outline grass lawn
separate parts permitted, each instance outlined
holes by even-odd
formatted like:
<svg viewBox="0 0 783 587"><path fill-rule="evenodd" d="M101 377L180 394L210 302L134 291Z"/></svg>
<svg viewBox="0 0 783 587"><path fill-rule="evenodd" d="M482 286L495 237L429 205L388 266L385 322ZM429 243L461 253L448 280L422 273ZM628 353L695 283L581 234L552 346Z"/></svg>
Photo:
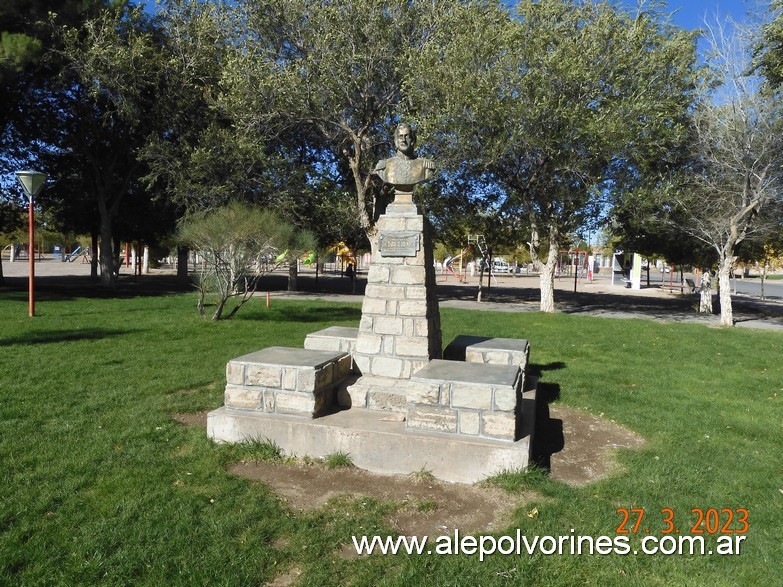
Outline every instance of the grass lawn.
<svg viewBox="0 0 783 587"><path fill-rule="evenodd" d="M692 508L747 509L749 529L739 556L661 555L493 555L481 563L476 556L376 556L345 559L338 552L356 534L386 533L381 517L393 504L344 499L312 513L292 513L264 485L237 478L225 470L243 449L210 444L203 429L184 427L170 416L222 406L225 365L229 359L271 345L301 346L306 333L331 325L358 325L359 306L311 302L275 301L269 311L256 302L228 322L214 323L197 319L194 295L116 299L82 298L40 302L36 319L28 319L25 294L2 292L0 298L0 585L257 585L270 581L294 566L301 569L300 585L708 585L780 585L783 556L783 333L714 329L701 326L531 313L517 314L442 310L444 342L459 334L530 338L532 362L540 369L545 390L566 405L589 410L626 426L648 439L644 448L618 454L623 470L584 488L573 488L539 475L509 474L497 481L511 491L531 486L542 496L540 501L517 511L500 534L565 535L615 536L622 519L617 508L645 508L644 522L630 541L637 548L646 528L660 538L667 507L684 535L696 520ZM718 535L704 534L711 548ZM528 518L531 506L540 512Z"/></svg>

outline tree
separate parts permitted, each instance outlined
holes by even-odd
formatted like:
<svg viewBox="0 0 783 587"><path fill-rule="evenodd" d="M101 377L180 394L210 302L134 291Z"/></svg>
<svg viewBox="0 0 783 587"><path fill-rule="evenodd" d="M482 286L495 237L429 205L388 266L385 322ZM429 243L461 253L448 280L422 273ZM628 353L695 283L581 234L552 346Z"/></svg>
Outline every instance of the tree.
<svg viewBox="0 0 783 587"><path fill-rule="evenodd" d="M563 0L522 0L517 7L517 18L505 21L498 10L482 19L460 19L444 30L458 29L464 42L447 44L436 38L419 52L419 83L413 86L416 111L427 128L442 130L433 133L444 158L455 162L460 156L488 173L506 193L499 209L511 216L526 218L530 228L529 246L534 265L540 273L541 311L554 312L554 274L559 249L564 238L603 213L609 192L624 185L613 180L619 173L641 176L649 172L653 161L665 164L669 148L683 139L691 97L695 49L692 36L661 21L654 13L642 11L632 17L609 4Z"/></svg>
<svg viewBox="0 0 783 587"><path fill-rule="evenodd" d="M783 83L783 0L772 0L769 7L770 21L761 27L761 35L756 40L753 47L754 66L765 76L765 80L771 89L776 90L780 88Z"/></svg>
<svg viewBox="0 0 783 587"><path fill-rule="evenodd" d="M703 89L703 96L694 115L694 135L692 148L695 158L693 174L676 196L676 203L682 216L682 229L711 248L717 256L721 325L733 326L730 274L737 258L737 247L762 227L759 219L773 203L780 201L783 184L783 104L777 96L760 92L759 81L749 74L752 37L750 31L733 22L729 33L724 22L708 28L706 39L709 46L707 63L710 71L709 85Z"/></svg>
<svg viewBox="0 0 783 587"><path fill-rule="evenodd" d="M388 156L391 134L403 108L406 79L422 45L445 21L444 16L466 5L478 5L482 2L451 3L445 0L339 0L335 1L287 0L239 2L234 17L240 32L234 44L239 49L227 59L226 76L222 84L221 105L246 135L266 139L297 135L306 143L317 161L312 167L313 176L336 169L343 175L342 185L350 186L356 197L355 214L374 248L375 219L382 213L390 194L371 173L376 161Z"/></svg>
<svg viewBox="0 0 783 587"><path fill-rule="evenodd" d="M310 234L297 231L271 211L263 211L256 206L234 201L223 207L203 213L195 213L183 219L179 231L179 238L201 256L202 262L197 276L198 310L202 317L206 316L206 299L213 294L217 301L211 319L216 320L231 318L255 293L259 277L275 266L269 261L284 250L302 250L313 240ZM226 304L232 299L237 300L226 314Z"/></svg>
<svg viewBox="0 0 783 587"><path fill-rule="evenodd" d="M38 159L57 180L44 196L45 200L64 209L77 209L85 211L79 217L95 219L88 231L100 236L99 256L102 282L110 287L116 282L119 251L116 247L118 219L123 215L125 204L134 199L137 210L141 199L149 201L149 195L140 181L145 168L137 156L157 121L155 114L157 88L162 76L159 53L153 48L162 41L152 21L141 9L130 9L123 3L106 10L78 27L61 27L52 22L62 48L52 55L64 64L59 76L49 89L45 107L40 114Z"/></svg>

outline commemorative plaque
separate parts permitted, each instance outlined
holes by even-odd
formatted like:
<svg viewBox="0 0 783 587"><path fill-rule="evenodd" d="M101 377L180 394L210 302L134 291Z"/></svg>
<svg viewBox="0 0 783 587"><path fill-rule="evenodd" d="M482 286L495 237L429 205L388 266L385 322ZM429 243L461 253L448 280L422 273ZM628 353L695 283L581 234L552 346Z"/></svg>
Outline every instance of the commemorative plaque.
<svg viewBox="0 0 783 587"><path fill-rule="evenodd" d="M420 241L421 233L381 232L379 238L379 250L382 257L416 257L420 248Z"/></svg>

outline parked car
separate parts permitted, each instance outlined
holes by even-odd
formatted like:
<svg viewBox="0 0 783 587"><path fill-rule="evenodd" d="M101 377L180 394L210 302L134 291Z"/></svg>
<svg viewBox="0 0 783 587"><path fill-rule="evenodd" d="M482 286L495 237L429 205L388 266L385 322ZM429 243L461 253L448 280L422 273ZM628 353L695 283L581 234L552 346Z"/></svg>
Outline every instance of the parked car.
<svg viewBox="0 0 783 587"><path fill-rule="evenodd" d="M498 274L499 273L507 273L509 274L513 272L513 268L505 259L499 258L493 259L493 264L492 273Z"/></svg>

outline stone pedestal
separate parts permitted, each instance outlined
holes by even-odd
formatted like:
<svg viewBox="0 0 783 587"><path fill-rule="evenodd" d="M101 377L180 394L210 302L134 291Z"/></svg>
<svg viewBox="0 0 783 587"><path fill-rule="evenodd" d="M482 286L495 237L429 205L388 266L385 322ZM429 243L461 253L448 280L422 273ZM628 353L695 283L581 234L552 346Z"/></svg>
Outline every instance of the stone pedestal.
<svg viewBox="0 0 783 587"><path fill-rule="evenodd" d="M370 267L354 357L356 366L364 377L380 377L406 380L430 361L441 356L441 333L429 223L411 200L411 194L398 193L396 199L379 218L375 254Z"/></svg>

